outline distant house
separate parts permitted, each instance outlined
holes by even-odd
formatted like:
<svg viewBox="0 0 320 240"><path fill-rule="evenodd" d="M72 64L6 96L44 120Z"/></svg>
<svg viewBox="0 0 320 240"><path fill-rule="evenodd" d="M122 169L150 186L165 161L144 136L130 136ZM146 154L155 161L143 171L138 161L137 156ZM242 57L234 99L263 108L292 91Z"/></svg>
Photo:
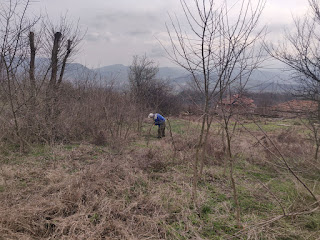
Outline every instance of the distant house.
<svg viewBox="0 0 320 240"><path fill-rule="evenodd" d="M218 105L218 109L221 108L219 109L223 108L229 111L232 111L239 114L253 113L255 111L256 107L255 103L254 105L254 100L252 99L239 94L234 94L236 95L231 95L223 99L222 100Z"/></svg>
<svg viewBox="0 0 320 240"><path fill-rule="evenodd" d="M274 115L286 117L303 116L312 114L318 111L318 104L316 101L306 100L292 100L290 101L278 104L272 107L271 106L271 110L274 114Z"/></svg>

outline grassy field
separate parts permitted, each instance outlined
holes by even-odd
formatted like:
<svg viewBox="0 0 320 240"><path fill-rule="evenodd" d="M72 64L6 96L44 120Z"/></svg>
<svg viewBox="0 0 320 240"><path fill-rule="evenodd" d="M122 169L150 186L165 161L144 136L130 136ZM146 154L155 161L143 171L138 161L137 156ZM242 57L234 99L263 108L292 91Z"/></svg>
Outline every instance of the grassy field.
<svg viewBox="0 0 320 240"><path fill-rule="evenodd" d="M288 170L282 161L257 143L257 139L262 139L263 135L255 123L247 121L237 128L231 144L235 162L234 171L241 210L241 227L237 226L231 185L223 154L219 123L215 123L210 136L204 170L198 185L196 204L191 200L192 180L192 165L194 161L196 142L199 130L199 122L181 119L170 119L172 138L169 130L163 139L156 139L157 129L146 124L142 134L111 144L99 146L84 142L51 147L43 146L35 146L28 154L22 155L15 152L15 146L5 146L1 152L0 173L0 239L242 239L320 239L320 213L314 199L303 186ZM307 140L307 135L303 125L294 120L278 120L268 119L258 123L276 145L294 171L320 200L320 162L312 159L314 148L311 141ZM273 150L271 143L264 139L263 144Z"/></svg>

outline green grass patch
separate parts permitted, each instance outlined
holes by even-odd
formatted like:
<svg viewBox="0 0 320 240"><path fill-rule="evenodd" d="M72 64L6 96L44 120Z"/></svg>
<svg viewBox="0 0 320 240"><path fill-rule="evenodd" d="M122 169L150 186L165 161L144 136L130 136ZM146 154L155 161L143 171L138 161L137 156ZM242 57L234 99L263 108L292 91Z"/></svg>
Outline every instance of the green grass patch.
<svg viewBox="0 0 320 240"><path fill-rule="evenodd" d="M270 122L258 122L257 124L255 123L247 123L243 124L244 127L249 130L256 131L260 131L260 127L263 131L268 132L272 132L280 130L286 130L290 128L291 126L287 123L279 121L280 122L272 122L268 121Z"/></svg>
<svg viewBox="0 0 320 240"><path fill-rule="evenodd" d="M188 218L191 222L192 224L196 226L200 226L201 225L201 221L199 217L196 213L194 213L190 215L189 214Z"/></svg>
<svg viewBox="0 0 320 240"><path fill-rule="evenodd" d="M132 142L131 147L138 148L150 148L150 146L149 146L144 142L140 142L142 141L138 142Z"/></svg>
<svg viewBox="0 0 320 240"><path fill-rule="evenodd" d="M228 200L226 195L222 193L221 192L220 190L216 189L213 185L209 184L206 184L208 193L209 197L210 195L210 200L209 198L208 203L211 205L216 205L218 203L223 202Z"/></svg>
<svg viewBox="0 0 320 240"><path fill-rule="evenodd" d="M186 227L184 222L182 221L176 221L167 226L167 235L168 239L177 240L183 240L192 239L192 236L190 232L186 232Z"/></svg>
<svg viewBox="0 0 320 240"><path fill-rule="evenodd" d="M277 207L272 203L270 202L263 202L259 201L255 198L251 196L245 195L240 195L239 198L240 206L243 212L248 213L255 212L261 215L263 215L267 214Z"/></svg>
<svg viewBox="0 0 320 240"><path fill-rule="evenodd" d="M137 191L140 191L144 193L144 194L148 193L148 185L143 179L139 178L138 178L131 187L130 190L131 193L133 193Z"/></svg>
<svg viewBox="0 0 320 240"><path fill-rule="evenodd" d="M182 135L186 133L186 129L188 128L189 123L187 121L181 120L170 120L170 125L169 127L169 123L166 124L168 131L170 127L171 125L171 130L174 134L175 133Z"/></svg>
<svg viewBox="0 0 320 240"><path fill-rule="evenodd" d="M235 171L237 175L244 175L253 181L254 181L258 180L263 182L267 182L275 178L277 178L276 177L273 170L267 167L259 166L251 164L248 163L243 160L239 160L239 158L234 166Z"/></svg>
<svg viewBox="0 0 320 240"><path fill-rule="evenodd" d="M276 181L272 181L269 185L271 189L271 191L277 192L278 196L279 196L283 199L286 200L287 204L289 204L297 198L297 191L295 186L293 182L289 180L280 180L280 179Z"/></svg>
<svg viewBox="0 0 320 240"><path fill-rule="evenodd" d="M238 186L237 188L240 207L243 213L249 214L254 213L260 216L267 214L275 209L276 207L272 202L265 200L258 199L257 196L253 196L249 190L243 186ZM234 202L233 205L235 207Z"/></svg>
<svg viewBox="0 0 320 240"><path fill-rule="evenodd" d="M47 156L49 152L50 151L49 146L43 145L37 145L39 146L35 146L32 150L29 155L32 156L36 157L43 156Z"/></svg>
<svg viewBox="0 0 320 240"><path fill-rule="evenodd" d="M80 146L78 145L80 144L66 144L68 145L64 145L64 149L68 150L72 150Z"/></svg>
<svg viewBox="0 0 320 240"><path fill-rule="evenodd" d="M260 181L267 182L275 177L273 177L273 176L267 173L263 172L256 172L251 171L247 172L247 175L260 180Z"/></svg>
<svg viewBox="0 0 320 240"><path fill-rule="evenodd" d="M227 234L232 234L236 232L237 230L236 226L230 225L230 222L228 225L226 222L222 221L214 221L213 224L213 226L215 230L215 232L223 232Z"/></svg>

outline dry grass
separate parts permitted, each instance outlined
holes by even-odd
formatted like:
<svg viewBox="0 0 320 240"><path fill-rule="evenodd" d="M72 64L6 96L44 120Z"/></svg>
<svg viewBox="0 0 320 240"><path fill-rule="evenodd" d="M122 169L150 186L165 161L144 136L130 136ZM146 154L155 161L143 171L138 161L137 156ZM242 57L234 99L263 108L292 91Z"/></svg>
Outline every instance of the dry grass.
<svg viewBox="0 0 320 240"><path fill-rule="evenodd" d="M112 239L143 239L147 236L154 236L155 239L160 238L163 233L161 229L157 231L158 222L167 216L157 201L145 195L146 191L151 195L156 189L152 189L147 178L140 169L130 165L130 159L125 156L115 158L110 154L102 152L97 156L92 156L95 152L91 146L80 146L77 150L69 152L59 149L53 153L54 159L48 161L37 166L36 162L30 162L1 169L6 177L5 191L0 195L4 203L1 208L1 236L8 238L14 235L17 239L30 238L64 238L99 239L107 236Z"/></svg>
<svg viewBox="0 0 320 240"><path fill-rule="evenodd" d="M130 144L118 143L122 146L98 146L90 144L72 145L63 145L52 148L38 148L26 156L21 156L14 153L3 155L0 168L0 239L229 239L316 239L320 230L320 219L319 212L290 218L284 218L273 223L256 226L256 224L270 219L282 213L280 203L287 213L309 210L313 201L303 187L284 169L283 165L258 145L253 137L239 130L232 147L236 156L235 174L242 213L243 230L237 228L229 179L224 174L221 137L212 135L203 177L199 183L197 206L191 202L191 184L196 128L188 125L186 133L174 128L173 136L177 152L173 151L172 140L169 136L160 140L152 138L147 142L143 136ZM312 149L310 143L298 138L295 131L273 133L271 138L283 152L297 172L313 190L315 194L320 195L319 172L315 166L320 165L308 157ZM258 139L263 136L257 132Z"/></svg>

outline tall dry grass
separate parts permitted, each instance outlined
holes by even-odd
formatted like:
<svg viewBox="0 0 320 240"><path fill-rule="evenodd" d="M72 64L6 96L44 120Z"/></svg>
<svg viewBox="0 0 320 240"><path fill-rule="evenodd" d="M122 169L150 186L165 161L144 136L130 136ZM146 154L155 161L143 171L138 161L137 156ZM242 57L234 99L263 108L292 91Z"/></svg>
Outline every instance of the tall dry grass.
<svg viewBox="0 0 320 240"><path fill-rule="evenodd" d="M317 224L317 212L300 216L284 217L277 221L266 222L282 214L279 201L287 214L306 211L314 201L305 190L272 155L268 154L262 146L256 144L256 139L239 129L235 137L239 140L232 143L235 157L235 176L239 193L243 229L237 228L229 179L224 174L223 146L218 129L215 129L209 140L208 152L202 177L199 182L197 206L193 204L191 199L192 181L192 168L197 128L197 123L172 119L173 137L176 148L172 147L172 139L168 136L160 140L142 135L131 142L121 143L121 152L112 145L99 146L91 144L69 145L62 144L52 147L38 148L24 157L13 153L2 156L0 171L0 236L4 239L214 239L215 237L223 239L277 239L294 236L305 236L316 240ZM307 157L312 145L298 137L299 130L270 132L270 137L283 152L294 169L318 195L320 191L317 178L318 170L307 163L313 159ZM176 124L185 124L182 133ZM305 150L290 153L300 146Z"/></svg>

